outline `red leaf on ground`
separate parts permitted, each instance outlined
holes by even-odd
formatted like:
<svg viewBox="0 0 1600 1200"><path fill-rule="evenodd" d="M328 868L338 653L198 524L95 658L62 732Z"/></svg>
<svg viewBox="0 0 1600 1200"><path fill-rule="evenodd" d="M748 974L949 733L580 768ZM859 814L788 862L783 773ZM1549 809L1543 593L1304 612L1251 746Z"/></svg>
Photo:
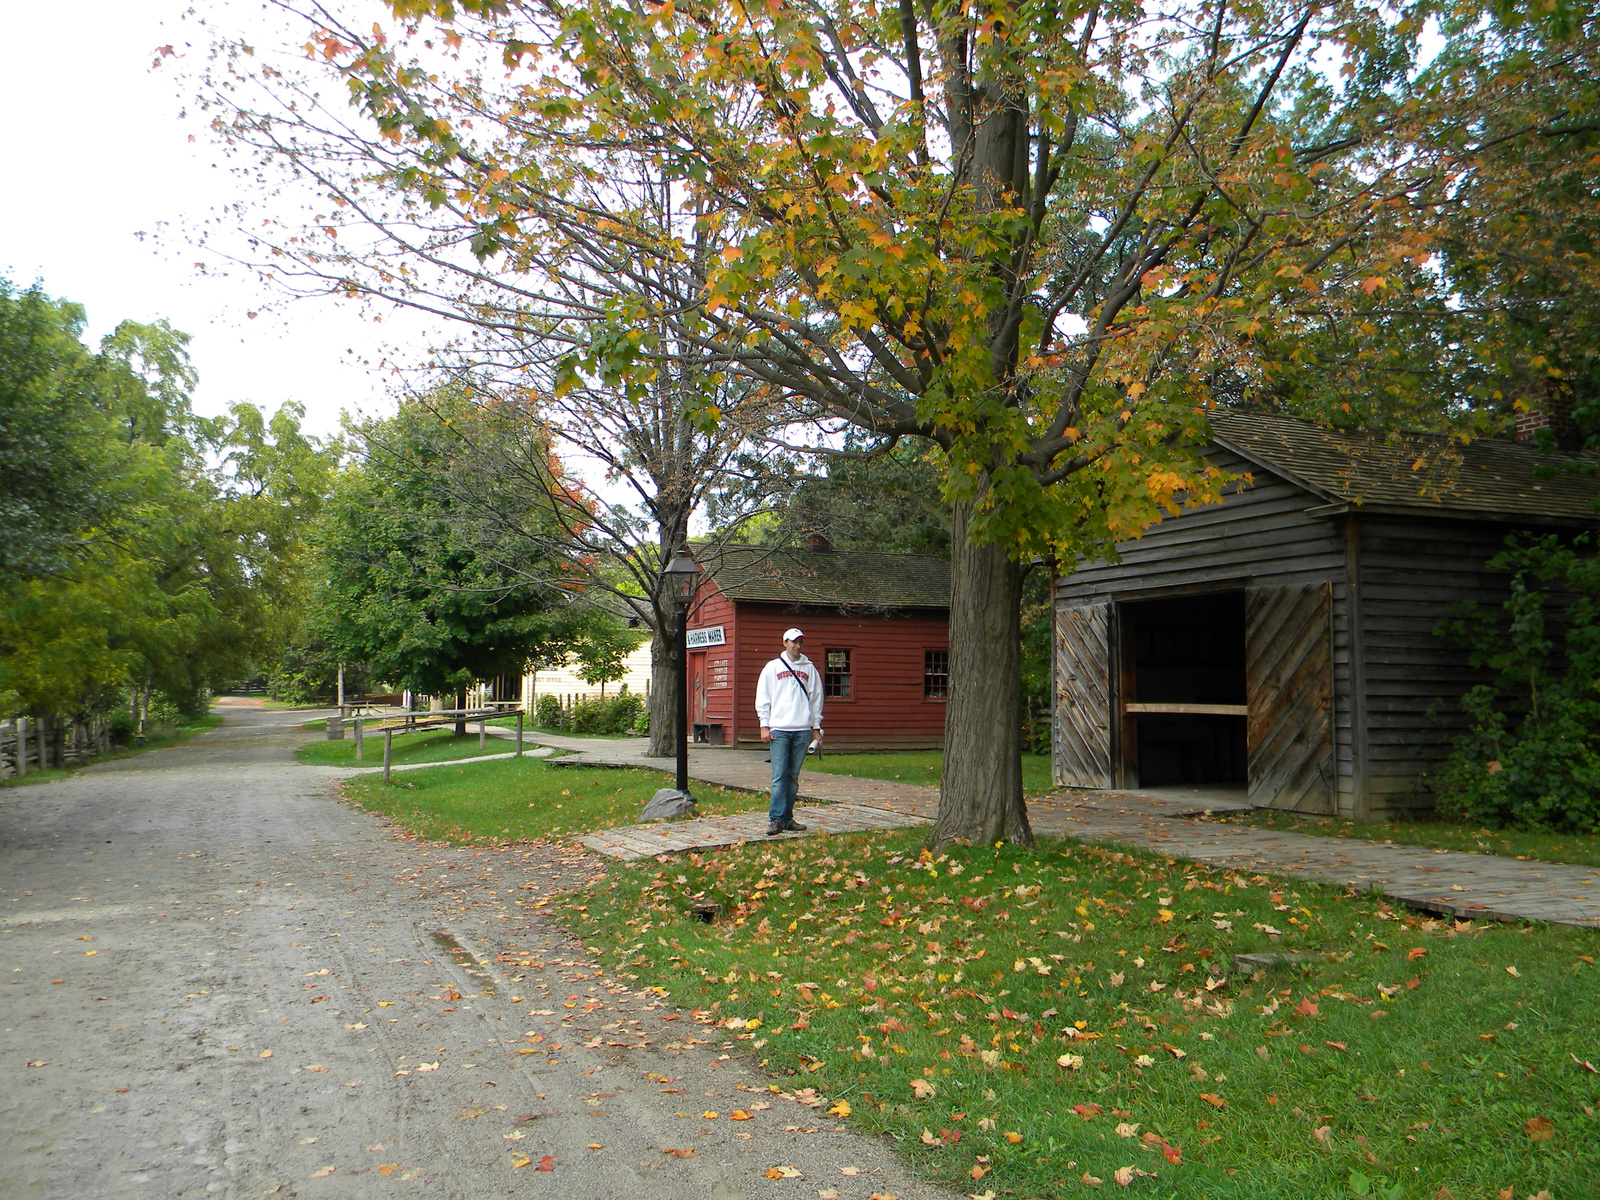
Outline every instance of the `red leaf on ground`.
<svg viewBox="0 0 1600 1200"><path fill-rule="evenodd" d="M546 1172L553 1171L554 1167L554 1160L553 1155L543 1155L535 1169L537 1171Z"/></svg>
<svg viewBox="0 0 1600 1200"><path fill-rule="evenodd" d="M1318 1004L1307 998L1302 1000L1300 1004L1295 1007L1294 1011L1305 1016L1315 1016L1318 1012Z"/></svg>

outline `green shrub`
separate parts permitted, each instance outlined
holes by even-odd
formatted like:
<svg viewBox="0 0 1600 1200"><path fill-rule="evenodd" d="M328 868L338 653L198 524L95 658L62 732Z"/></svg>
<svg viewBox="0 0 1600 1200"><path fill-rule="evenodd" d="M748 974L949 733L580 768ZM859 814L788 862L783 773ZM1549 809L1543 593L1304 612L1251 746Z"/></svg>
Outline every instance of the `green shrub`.
<svg viewBox="0 0 1600 1200"><path fill-rule="evenodd" d="M574 702L566 717L565 728L574 733L591 736L626 733L631 731L644 706L642 697L623 692L617 696L603 699L580 699Z"/></svg>
<svg viewBox="0 0 1600 1200"><path fill-rule="evenodd" d="M1438 810L1445 816L1490 826L1583 833L1600 832L1600 595L1600 564L1589 550L1587 534L1564 544L1556 535L1525 541L1513 535L1506 550L1490 561L1489 568L1512 573L1511 594L1499 619L1475 606L1465 606L1461 618L1441 623L1435 632L1469 646L1472 666L1494 670L1495 678L1470 690L1461 703L1473 720L1469 732L1456 740L1449 760L1436 781Z"/></svg>
<svg viewBox="0 0 1600 1200"><path fill-rule="evenodd" d="M546 694L537 699L535 706L534 719L537 726L545 728L560 728L562 724L562 707L558 696Z"/></svg>

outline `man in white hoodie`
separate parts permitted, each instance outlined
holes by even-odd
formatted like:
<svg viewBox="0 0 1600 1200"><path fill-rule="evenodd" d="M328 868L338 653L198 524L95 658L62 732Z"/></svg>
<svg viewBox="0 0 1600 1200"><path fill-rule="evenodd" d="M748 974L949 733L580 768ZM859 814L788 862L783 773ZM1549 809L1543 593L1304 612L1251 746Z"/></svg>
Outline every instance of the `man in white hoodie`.
<svg viewBox="0 0 1600 1200"><path fill-rule="evenodd" d="M769 662L760 674L756 692L756 706L762 741L770 744L772 775L768 837L787 831L803 831L806 827L792 820L799 774L812 739L820 743L823 733L821 726L823 684L820 672L803 653L804 632L792 627L783 634L783 653Z"/></svg>

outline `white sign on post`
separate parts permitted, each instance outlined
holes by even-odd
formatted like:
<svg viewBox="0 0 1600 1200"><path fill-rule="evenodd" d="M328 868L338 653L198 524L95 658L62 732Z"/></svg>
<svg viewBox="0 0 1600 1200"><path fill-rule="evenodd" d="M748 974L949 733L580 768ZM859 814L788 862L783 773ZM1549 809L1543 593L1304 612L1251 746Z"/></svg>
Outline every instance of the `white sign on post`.
<svg viewBox="0 0 1600 1200"><path fill-rule="evenodd" d="M686 645L690 649L695 649L725 645L725 626L712 627L692 630L687 631Z"/></svg>

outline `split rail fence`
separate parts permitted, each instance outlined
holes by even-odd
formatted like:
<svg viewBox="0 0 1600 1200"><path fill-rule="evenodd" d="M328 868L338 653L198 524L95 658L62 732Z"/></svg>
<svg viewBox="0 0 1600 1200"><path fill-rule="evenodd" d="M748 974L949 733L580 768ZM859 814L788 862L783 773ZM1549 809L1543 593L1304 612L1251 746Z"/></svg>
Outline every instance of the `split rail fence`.
<svg viewBox="0 0 1600 1200"><path fill-rule="evenodd" d="M364 760L364 739L367 733L382 733L384 741L383 752L383 777L386 782L391 778L392 740L395 734L403 734L474 721L478 722L479 750L486 749L488 721L516 713L515 754L519 757L523 755L525 713L513 702L496 702L487 707L409 712L386 715L369 713L348 718L336 716L328 718L325 730L330 741L344 738L346 721L351 721L356 760Z"/></svg>
<svg viewBox="0 0 1600 1200"><path fill-rule="evenodd" d="M111 749L110 722L103 716L80 721L70 717L48 716L15 716L0 720L0 778L12 778L45 769L79 764Z"/></svg>

